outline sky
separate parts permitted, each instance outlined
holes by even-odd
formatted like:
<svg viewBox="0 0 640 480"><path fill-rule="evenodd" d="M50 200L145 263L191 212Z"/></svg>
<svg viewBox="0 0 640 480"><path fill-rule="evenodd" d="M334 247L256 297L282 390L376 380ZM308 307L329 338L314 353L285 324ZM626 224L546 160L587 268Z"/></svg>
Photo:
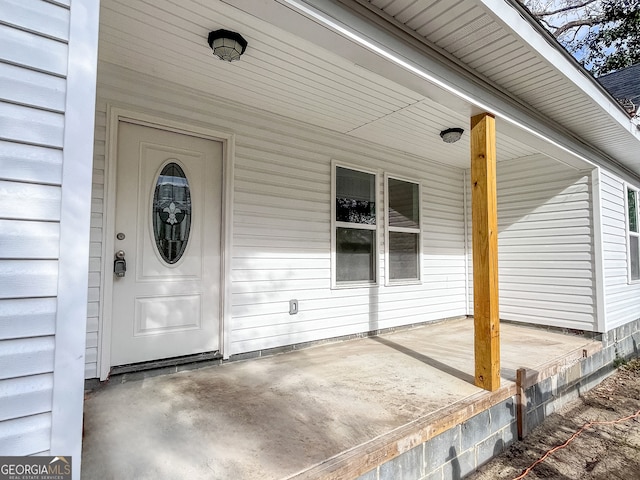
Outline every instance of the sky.
<svg viewBox="0 0 640 480"><path fill-rule="evenodd" d="M571 21L588 18L602 13L602 1L595 0L587 6L544 18L548 23L554 26L559 26ZM577 60L582 62L587 52L585 47L580 48L576 47L586 36L589 31L589 27L585 27L577 28L563 34L558 39ZM553 11L572 3L585 3L581 0L524 0L524 4L532 11ZM598 26L593 26L590 31L598 32ZM589 71L593 65L587 64L585 66ZM549 29L552 33L554 29ZM542 24L546 27L545 23Z"/></svg>

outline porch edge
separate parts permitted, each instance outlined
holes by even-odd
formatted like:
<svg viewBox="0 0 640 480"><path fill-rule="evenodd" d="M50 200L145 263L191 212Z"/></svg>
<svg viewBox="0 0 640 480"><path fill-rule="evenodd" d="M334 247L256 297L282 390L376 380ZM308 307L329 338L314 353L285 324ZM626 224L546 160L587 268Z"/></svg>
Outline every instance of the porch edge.
<svg viewBox="0 0 640 480"><path fill-rule="evenodd" d="M538 426L550 415L598 384L614 372L619 363L640 355L640 319L603 334L600 341L594 341L533 369L518 369L518 383L504 382L496 392L479 392L451 405L423 417L288 477L287 480L441 480L445 478L464 478Z"/></svg>
<svg viewBox="0 0 640 480"><path fill-rule="evenodd" d="M479 392L449 406L429 414L366 443L341 453L311 468L287 477L287 480L342 480L350 478L356 478L397 457L416 448L421 448L428 441L464 423L473 417L515 396L516 392L516 384L509 382L493 392Z"/></svg>

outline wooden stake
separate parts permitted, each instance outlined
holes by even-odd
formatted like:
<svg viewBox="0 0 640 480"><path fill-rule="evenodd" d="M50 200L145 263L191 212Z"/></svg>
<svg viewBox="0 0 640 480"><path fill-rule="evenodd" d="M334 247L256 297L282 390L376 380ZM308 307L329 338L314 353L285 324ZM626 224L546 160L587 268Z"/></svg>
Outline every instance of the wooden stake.
<svg viewBox="0 0 640 480"><path fill-rule="evenodd" d="M471 117L471 179L472 201L472 232L474 299L475 357L475 385L484 389L495 392L500 386L500 347L498 298L498 255L496 160L495 118L487 112Z"/></svg>
<svg viewBox="0 0 640 480"><path fill-rule="evenodd" d="M517 402L516 411L517 423L518 439L520 440L524 439L526 432L526 397L525 392L526 390L525 385L527 372L525 368L519 368L516 373Z"/></svg>

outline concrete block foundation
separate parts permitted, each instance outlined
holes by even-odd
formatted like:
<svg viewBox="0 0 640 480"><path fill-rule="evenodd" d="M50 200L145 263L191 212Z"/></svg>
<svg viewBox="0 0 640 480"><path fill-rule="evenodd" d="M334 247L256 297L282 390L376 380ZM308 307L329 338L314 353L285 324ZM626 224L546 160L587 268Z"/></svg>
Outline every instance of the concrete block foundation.
<svg viewBox="0 0 640 480"><path fill-rule="evenodd" d="M618 363L640 355L640 319L602 335L601 343L594 347L576 352L537 369L518 369L515 389L504 385L498 394L487 394L491 400L477 403L477 410L471 416L389 459L380 463L377 467L361 476L356 480L451 480L462 479L537 427L549 416L569 402L597 385L615 371ZM423 426L423 439L438 426L431 428ZM474 408L467 403L462 408L468 411ZM450 409L453 418L460 416Z"/></svg>

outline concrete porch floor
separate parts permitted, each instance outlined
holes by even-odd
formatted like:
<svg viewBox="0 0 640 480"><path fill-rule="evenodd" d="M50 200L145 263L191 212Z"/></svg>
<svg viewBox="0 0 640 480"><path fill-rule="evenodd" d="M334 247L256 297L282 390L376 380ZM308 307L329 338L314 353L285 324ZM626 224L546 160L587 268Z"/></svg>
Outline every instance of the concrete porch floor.
<svg viewBox="0 0 640 480"><path fill-rule="evenodd" d="M473 319L457 319L373 337L328 344L271 356L120 383L113 382L87 394L85 402L85 425L81 476L85 480L132 479L281 479L295 476L319 478L322 465L385 435L429 416L435 418L453 405L477 402L489 394L473 386ZM567 335L503 322L501 326L502 385L512 386L518 367L535 368L597 343L580 336Z"/></svg>

